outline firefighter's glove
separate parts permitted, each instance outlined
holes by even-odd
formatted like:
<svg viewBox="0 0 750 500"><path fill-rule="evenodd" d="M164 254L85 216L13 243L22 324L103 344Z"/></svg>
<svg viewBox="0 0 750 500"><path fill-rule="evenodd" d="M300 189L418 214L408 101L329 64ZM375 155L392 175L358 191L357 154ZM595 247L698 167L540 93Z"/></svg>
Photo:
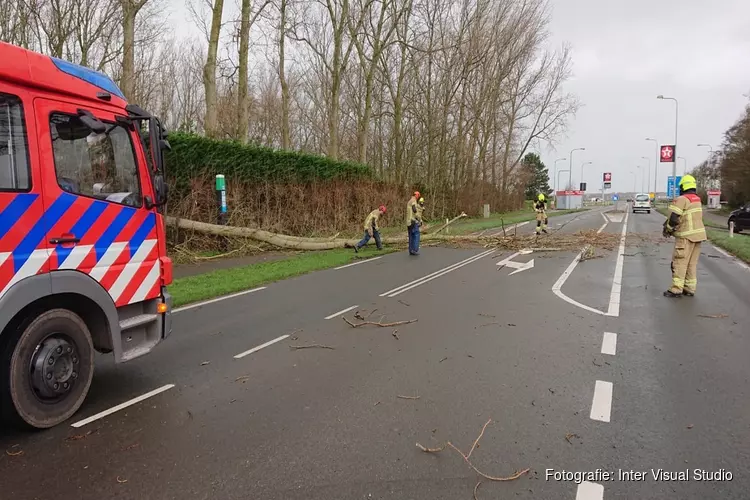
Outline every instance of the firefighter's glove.
<svg viewBox="0 0 750 500"><path fill-rule="evenodd" d="M674 228L670 227L666 222L663 226L663 228L662 235L665 237L669 237L673 236L674 230Z"/></svg>

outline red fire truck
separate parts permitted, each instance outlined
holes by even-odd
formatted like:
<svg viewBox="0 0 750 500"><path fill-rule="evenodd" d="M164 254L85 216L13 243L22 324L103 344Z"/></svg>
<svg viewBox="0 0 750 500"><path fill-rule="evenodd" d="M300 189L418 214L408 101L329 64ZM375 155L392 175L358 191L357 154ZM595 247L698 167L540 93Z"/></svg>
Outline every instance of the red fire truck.
<svg viewBox="0 0 750 500"><path fill-rule="evenodd" d="M93 378L95 352L112 353L118 364L148 353L171 332L171 297L165 288L172 281L172 264L166 252L163 210L167 197L162 151L169 148L166 132L159 120L136 105L127 103L122 92L110 78L87 68L0 42L0 409L2 417L37 429L50 428L70 418L84 402Z"/></svg>

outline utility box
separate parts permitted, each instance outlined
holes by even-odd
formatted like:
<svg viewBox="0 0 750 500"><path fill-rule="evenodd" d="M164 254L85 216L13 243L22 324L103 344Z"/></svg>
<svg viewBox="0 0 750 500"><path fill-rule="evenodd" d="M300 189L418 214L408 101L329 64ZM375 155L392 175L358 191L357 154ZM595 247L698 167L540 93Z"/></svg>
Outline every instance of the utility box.
<svg viewBox="0 0 750 500"><path fill-rule="evenodd" d="M711 190L707 192L707 204L708 208L720 208L720 204L721 190Z"/></svg>
<svg viewBox="0 0 750 500"><path fill-rule="evenodd" d="M567 190L565 191L557 191L556 194L557 204L556 209L577 209L582 208L584 192L579 190Z"/></svg>
<svg viewBox="0 0 750 500"><path fill-rule="evenodd" d="M485 219L490 217L490 205L488 204L484 204L483 209L483 216Z"/></svg>

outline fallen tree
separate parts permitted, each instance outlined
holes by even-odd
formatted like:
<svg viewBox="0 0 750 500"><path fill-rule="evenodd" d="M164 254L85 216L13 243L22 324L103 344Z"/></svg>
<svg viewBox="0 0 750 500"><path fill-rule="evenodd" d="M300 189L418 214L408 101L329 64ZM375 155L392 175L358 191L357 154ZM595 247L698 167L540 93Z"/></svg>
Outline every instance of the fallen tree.
<svg viewBox="0 0 750 500"><path fill-rule="evenodd" d="M436 233L462 217L463 214L432 232L425 231L421 240L454 245L480 245L486 247L495 247L509 250L532 249L536 251L552 251L579 250L586 246L595 247L610 250L616 248L620 240L619 234L588 230L567 234L554 233L542 236L534 234L482 235L445 235ZM247 238L266 243L280 248L310 251L352 247L359 239L321 238L305 238L280 234L258 229L219 225L171 217L167 217L167 225L204 234L237 238ZM627 244L639 245L646 241L651 241L653 235L642 235L635 233L629 233L626 240ZM407 236L383 237L383 243L397 245L407 243Z"/></svg>

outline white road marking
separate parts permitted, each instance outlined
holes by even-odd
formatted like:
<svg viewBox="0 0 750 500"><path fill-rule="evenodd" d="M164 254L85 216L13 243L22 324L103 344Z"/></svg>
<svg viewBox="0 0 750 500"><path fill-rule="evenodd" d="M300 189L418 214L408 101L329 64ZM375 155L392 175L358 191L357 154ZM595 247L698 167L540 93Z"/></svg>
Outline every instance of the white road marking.
<svg viewBox="0 0 750 500"><path fill-rule="evenodd" d="M623 224L618 251L618 255L615 268L615 272L612 285L607 315L617 317L619 315L621 296L621 291L624 257L628 218L630 212L626 212Z"/></svg>
<svg viewBox="0 0 750 500"><path fill-rule="evenodd" d="M618 317L619 313L621 296L621 288L624 257L624 250L626 238L627 224L629 213L626 213L623 223L623 227L621 233L620 242L613 280L607 313L581 303L569 297L562 292L562 287L581 260L583 254L587 249L582 250L554 284L552 290L555 295L569 303L585 310L601 315ZM607 222L598 229L597 233L601 233L608 224Z"/></svg>
<svg viewBox="0 0 750 500"><path fill-rule="evenodd" d="M353 305L353 306L347 308L330 315L324 318L324 319L328 320L336 317L352 310L360 306L356 305Z"/></svg>
<svg viewBox="0 0 750 500"><path fill-rule="evenodd" d="M392 298L400 294L417 287L451 272L464 266L479 260L495 252L493 250L489 250L475 256L458 264L446 269L438 274L431 275L415 282L409 286L402 287L401 289L393 293L386 293L389 298Z"/></svg>
<svg viewBox="0 0 750 500"><path fill-rule="evenodd" d="M413 281L390 290L379 295L380 297L387 296L395 292L420 282L426 279L437 275L445 271L451 270L457 266L468 262L474 259L478 256L473 256L439 270ZM490 255L488 254L494 251L493 249L492 251L488 251L482 252L479 256Z"/></svg>
<svg viewBox="0 0 750 500"><path fill-rule="evenodd" d="M183 311L199 307L213 303L233 298L252 293L266 289L266 287L260 287L253 289L244 291L220 297L204 301L191 304L174 309L172 313L182 312Z"/></svg>
<svg viewBox="0 0 750 500"><path fill-rule="evenodd" d="M614 356L616 354L617 334L610 332L604 332L601 350L601 354L606 354Z"/></svg>
<svg viewBox="0 0 750 500"><path fill-rule="evenodd" d="M277 338L255 347L242 353L238 354L234 356L235 359L239 359L246 356L258 351L264 348L274 344L283 340L289 337L288 333L287 335L283 335Z"/></svg>
<svg viewBox="0 0 750 500"><path fill-rule="evenodd" d="M590 415L590 419L606 422L610 422L613 387L611 382L597 380L596 382Z"/></svg>
<svg viewBox="0 0 750 500"><path fill-rule="evenodd" d="M579 484L577 489L576 500L603 500L604 496L604 486L599 484L586 481Z"/></svg>
<svg viewBox="0 0 750 500"><path fill-rule="evenodd" d="M749 266L735 257L719 247L714 245L711 245L715 250L729 259L734 262L745 270L750 271L750 266Z"/></svg>
<svg viewBox="0 0 750 500"><path fill-rule="evenodd" d="M362 260L361 261L345 265L334 268L334 270L338 270L366 263L373 261L375 261L382 258L382 256L371 258L370 258Z"/></svg>
<svg viewBox="0 0 750 500"><path fill-rule="evenodd" d="M97 420L102 418L147 399L161 393L174 387L174 384L168 384L135 398L85 419L72 424L72 427L79 428Z"/></svg>

